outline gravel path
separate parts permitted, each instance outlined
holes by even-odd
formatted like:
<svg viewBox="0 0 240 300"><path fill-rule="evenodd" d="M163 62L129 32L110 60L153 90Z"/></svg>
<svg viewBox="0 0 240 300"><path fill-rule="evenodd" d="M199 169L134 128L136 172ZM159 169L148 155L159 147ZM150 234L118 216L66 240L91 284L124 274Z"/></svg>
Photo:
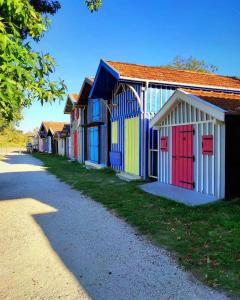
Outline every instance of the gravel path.
<svg viewBox="0 0 240 300"><path fill-rule="evenodd" d="M181 270L166 252L154 246L136 233L130 226L110 213L101 205L84 196L45 171L40 161L35 159L28 155L13 154L8 159L0 163L0 284L0 299L117 299L212 299L227 299L224 295L211 290L199 283L189 274Z"/></svg>

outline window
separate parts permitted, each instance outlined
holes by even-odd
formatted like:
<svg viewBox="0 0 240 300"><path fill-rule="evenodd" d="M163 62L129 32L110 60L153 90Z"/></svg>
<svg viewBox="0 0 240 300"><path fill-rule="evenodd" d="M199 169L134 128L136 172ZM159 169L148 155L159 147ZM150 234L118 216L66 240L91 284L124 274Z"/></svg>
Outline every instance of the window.
<svg viewBox="0 0 240 300"><path fill-rule="evenodd" d="M203 135L202 138L202 154L205 155L213 155L213 135Z"/></svg>
<svg viewBox="0 0 240 300"><path fill-rule="evenodd" d="M162 136L160 139L160 147L161 151L166 152L168 151L168 137L166 136Z"/></svg>
<svg viewBox="0 0 240 300"><path fill-rule="evenodd" d="M100 104L99 99L93 99L92 102L92 120L95 121L99 121L100 117Z"/></svg>
<svg viewBox="0 0 240 300"><path fill-rule="evenodd" d="M112 123L112 144L117 144L118 142L118 123L119 122L115 121L113 122Z"/></svg>

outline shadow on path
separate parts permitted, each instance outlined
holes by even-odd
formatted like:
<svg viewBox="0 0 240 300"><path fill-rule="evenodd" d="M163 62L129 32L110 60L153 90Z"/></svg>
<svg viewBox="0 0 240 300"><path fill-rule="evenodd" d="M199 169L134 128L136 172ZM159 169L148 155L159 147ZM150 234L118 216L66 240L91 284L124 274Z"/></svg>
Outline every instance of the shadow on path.
<svg viewBox="0 0 240 300"><path fill-rule="evenodd" d="M42 171L41 162L27 155L8 155L7 164L30 164L40 166L38 171L0 173L0 203L7 200L31 198L53 207L57 211L49 213L39 213L31 215L39 225L56 253L68 269L75 277L91 298L96 299L195 299L225 299L222 295L213 293L207 288L199 284L186 273L179 269L164 251L153 246L136 235L133 229L111 214L99 204L88 199L79 192L74 190L69 186L61 182L54 176Z"/></svg>

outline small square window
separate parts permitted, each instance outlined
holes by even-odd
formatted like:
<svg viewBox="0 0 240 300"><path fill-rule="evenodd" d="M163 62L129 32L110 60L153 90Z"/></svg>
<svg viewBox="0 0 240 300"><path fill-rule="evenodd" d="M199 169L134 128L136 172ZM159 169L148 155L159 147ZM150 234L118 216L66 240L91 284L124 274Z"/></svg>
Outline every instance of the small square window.
<svg viewBox="0 0 240 300"><path fill-rule="evenodd" d="M160 139L160 147L161 151L166 152L168 151L168 137L166 136L162 136Z"/></svg>
<svg viewBox="0 0 240 300"><path fill-rule="evenodd" d="M205 155L213 155L213 135L203 135L202 138L202 154Z"/></svg>

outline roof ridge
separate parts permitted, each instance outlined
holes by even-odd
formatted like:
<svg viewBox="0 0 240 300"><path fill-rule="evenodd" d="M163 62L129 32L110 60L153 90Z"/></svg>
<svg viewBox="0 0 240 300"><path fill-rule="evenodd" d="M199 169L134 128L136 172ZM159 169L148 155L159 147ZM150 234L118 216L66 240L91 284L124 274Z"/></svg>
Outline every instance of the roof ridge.
<svg viewBox="0 0 240 300"><path fill-rule="evenodd" d="M172 67L162 66L157 66L141 64L125 62L109 60L106 60L107 63L116 63L128 65L133 66L137 66L151 68L159 68L171 71L185 72L190 73L199 74L203 74L215 76L221 77L234 79L239 81L240 83L240 78L239 80L236 76L232 76L219 74L207 72L205 72L190 70L180 69Z"/></svg>

